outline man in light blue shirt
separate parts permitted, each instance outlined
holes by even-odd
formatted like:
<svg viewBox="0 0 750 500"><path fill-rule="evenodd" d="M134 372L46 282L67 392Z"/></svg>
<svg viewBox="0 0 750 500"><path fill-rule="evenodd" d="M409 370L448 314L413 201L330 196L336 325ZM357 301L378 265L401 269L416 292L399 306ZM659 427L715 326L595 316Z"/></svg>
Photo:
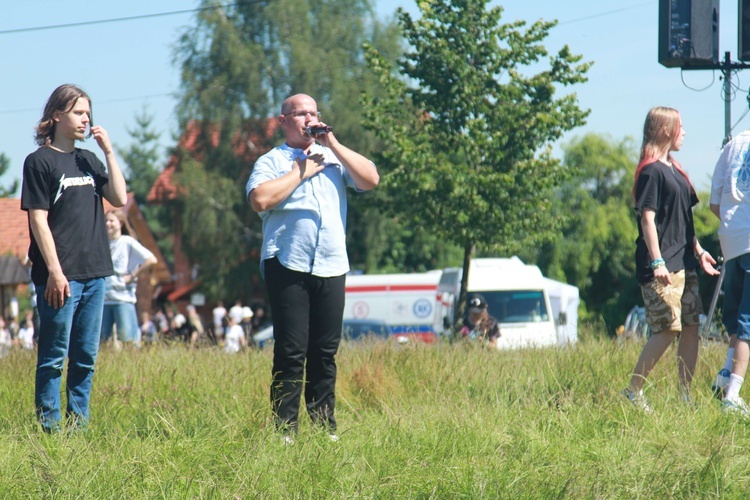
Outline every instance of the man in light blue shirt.
<svg viewBox="0 0 750 500"><path fill-rule="evenodd" d="M274 324L274 357L272 373L271 398L276 425L288 441L297 428L300 399L303 388L307 410L314 423L325 428L335 440L336 421L334 416L336 367L335 357L340 341L345 294L345 275L349 268L345 239L347 202L345 190L347 186L363 191L373 189L379 182L379 176L373 163L363 156L342 145L320 119L315 100L308 95L297 94L283 101L279 121L287 141L260 158L255 164L246 187L247 200L263 220L263 243L261 255L261 271L265 280ZM318 134L310 133L309 126L329 130Z"/></svg>

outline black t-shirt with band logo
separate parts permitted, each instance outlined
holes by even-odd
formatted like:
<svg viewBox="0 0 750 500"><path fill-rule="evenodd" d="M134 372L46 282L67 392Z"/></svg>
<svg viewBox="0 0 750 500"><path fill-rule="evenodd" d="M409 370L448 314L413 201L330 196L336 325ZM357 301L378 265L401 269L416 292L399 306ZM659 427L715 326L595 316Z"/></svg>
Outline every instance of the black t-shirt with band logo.
<svg viewBox="0 0 750 500"><path fill-rule="evenodd" d="M48 221L62 270L67 280L82 280L113 275L113 268L110 253L102 202L102 188L109 181L106 168L93 152L76 148L72 153L63 153L50 148L43 147L28 155L24 163L21 208L26 211L40 209L48 211ZM29 257L32 262L32 280L35 285L46 285L49 275L47 267L32 231L29 226L30 240Z"/></svg>
<svg viewBox="0 0 750 500"><path fill-rule="evenodd" d="M639 283L646 283L654 279L654 274L650 264L653 259L646 246L641 225L643 210L648 208L655 211L655 222L659 247L668 271L672 273L682 270L695 270L699 264L693 253L693 245L695 234L692 207L700 201L685 177L676 169L658 161L645 166L641 172L636 189L636 200L635 207L639 234L636 243L636 273Z"/></svg>

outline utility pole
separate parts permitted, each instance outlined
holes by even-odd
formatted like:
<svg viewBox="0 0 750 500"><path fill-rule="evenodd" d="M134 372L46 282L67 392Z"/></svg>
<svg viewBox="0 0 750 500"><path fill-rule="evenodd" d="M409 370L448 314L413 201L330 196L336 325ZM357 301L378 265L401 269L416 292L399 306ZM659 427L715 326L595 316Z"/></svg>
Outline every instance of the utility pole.
<svg viewBox="0 0 750 500"><path fill-rule="evenodd" d="M724 80L724 108L725 113L724 128L724 139L722 145L723 146L731 140L731 91L732 71L730 55L730 51L726 51L725 54L722 72Z"/></svg>
<svg viewBox="0 0 750 500"><path fill-rule="evenodd" d="M721 71L723 82L724 118L724 138L722 143L722 147L732 139L731 130L732 126L731 121L732 80L734 71L744 69L750 68L750 64L742 62L731 62L730 51L724 52L724 58L723 62L718 62L714 64L710 64L702 61L695 64L686 63L680 68L683 70L717 70Z"/></svg>

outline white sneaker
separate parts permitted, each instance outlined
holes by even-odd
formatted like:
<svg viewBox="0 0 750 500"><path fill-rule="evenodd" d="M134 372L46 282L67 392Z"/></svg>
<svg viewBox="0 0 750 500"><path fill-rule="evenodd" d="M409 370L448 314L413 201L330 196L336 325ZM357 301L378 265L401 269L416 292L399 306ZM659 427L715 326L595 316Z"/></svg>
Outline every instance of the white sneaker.
<svg viewBox="0 0 750 500"><path fill-rule="evenodd" d="M329 437L332 442L338 442L340 438L334 433L329 433Z"/></svg>
<svg viewBox="0 0 750 500"><path fill-rule="evenodd" d="M282 444L285 446L289 446L294 445L295 442L293 438L289 435L283 435L282 438Z"/></svg>
<svg viewBox="0 0 750 500"><path fill-rule="evenodd" d="M750 409L746 403L741 397L737 397L732 399L724 398L722 402L724 411L730 413L734 413L746 419L750 419Z"/></svg>
<svg viewBox="0 0 750 500"><path fill-rule="evenodd" d="M652 409L649 404L642 391L635 393L626 388L622 391L622 395L626 397L636 408L646 413L652 413Z"/></svg>
<svg viewBox="0 0 750 500"><path fill-rule="evenodd" d="M727 369L723 367L718 373L712 386L712 390L714 397L720 400L724 399L726 387L728 386L730 379L731 372Z"/></svg>

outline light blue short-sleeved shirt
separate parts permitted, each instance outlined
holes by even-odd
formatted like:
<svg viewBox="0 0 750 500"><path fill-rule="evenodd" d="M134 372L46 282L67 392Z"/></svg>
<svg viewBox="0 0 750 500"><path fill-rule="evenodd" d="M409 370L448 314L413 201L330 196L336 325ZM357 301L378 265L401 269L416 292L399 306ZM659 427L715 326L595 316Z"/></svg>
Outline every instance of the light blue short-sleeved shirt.
<svg viewBox="0 0 750 500"><path fill-rule="evenodd" d="M261 253L261 262L276 256L282 265L290 270L308 273L320 277L330 277L344 275L350 270L345 242L347 203L345 190L347 186L356 188L352 179L332 150L314 143L309 154L323 153L326 166L321 172L305 180L283 201L274 208L258 213L262 220L263 242ZM257 160L246 186L246 199L252 190L263 183L280 177L290 172L297 158L306 156L303 150L289 147L286 143L275 148ZM263 265L260 270L264 274Z"/></svg>

